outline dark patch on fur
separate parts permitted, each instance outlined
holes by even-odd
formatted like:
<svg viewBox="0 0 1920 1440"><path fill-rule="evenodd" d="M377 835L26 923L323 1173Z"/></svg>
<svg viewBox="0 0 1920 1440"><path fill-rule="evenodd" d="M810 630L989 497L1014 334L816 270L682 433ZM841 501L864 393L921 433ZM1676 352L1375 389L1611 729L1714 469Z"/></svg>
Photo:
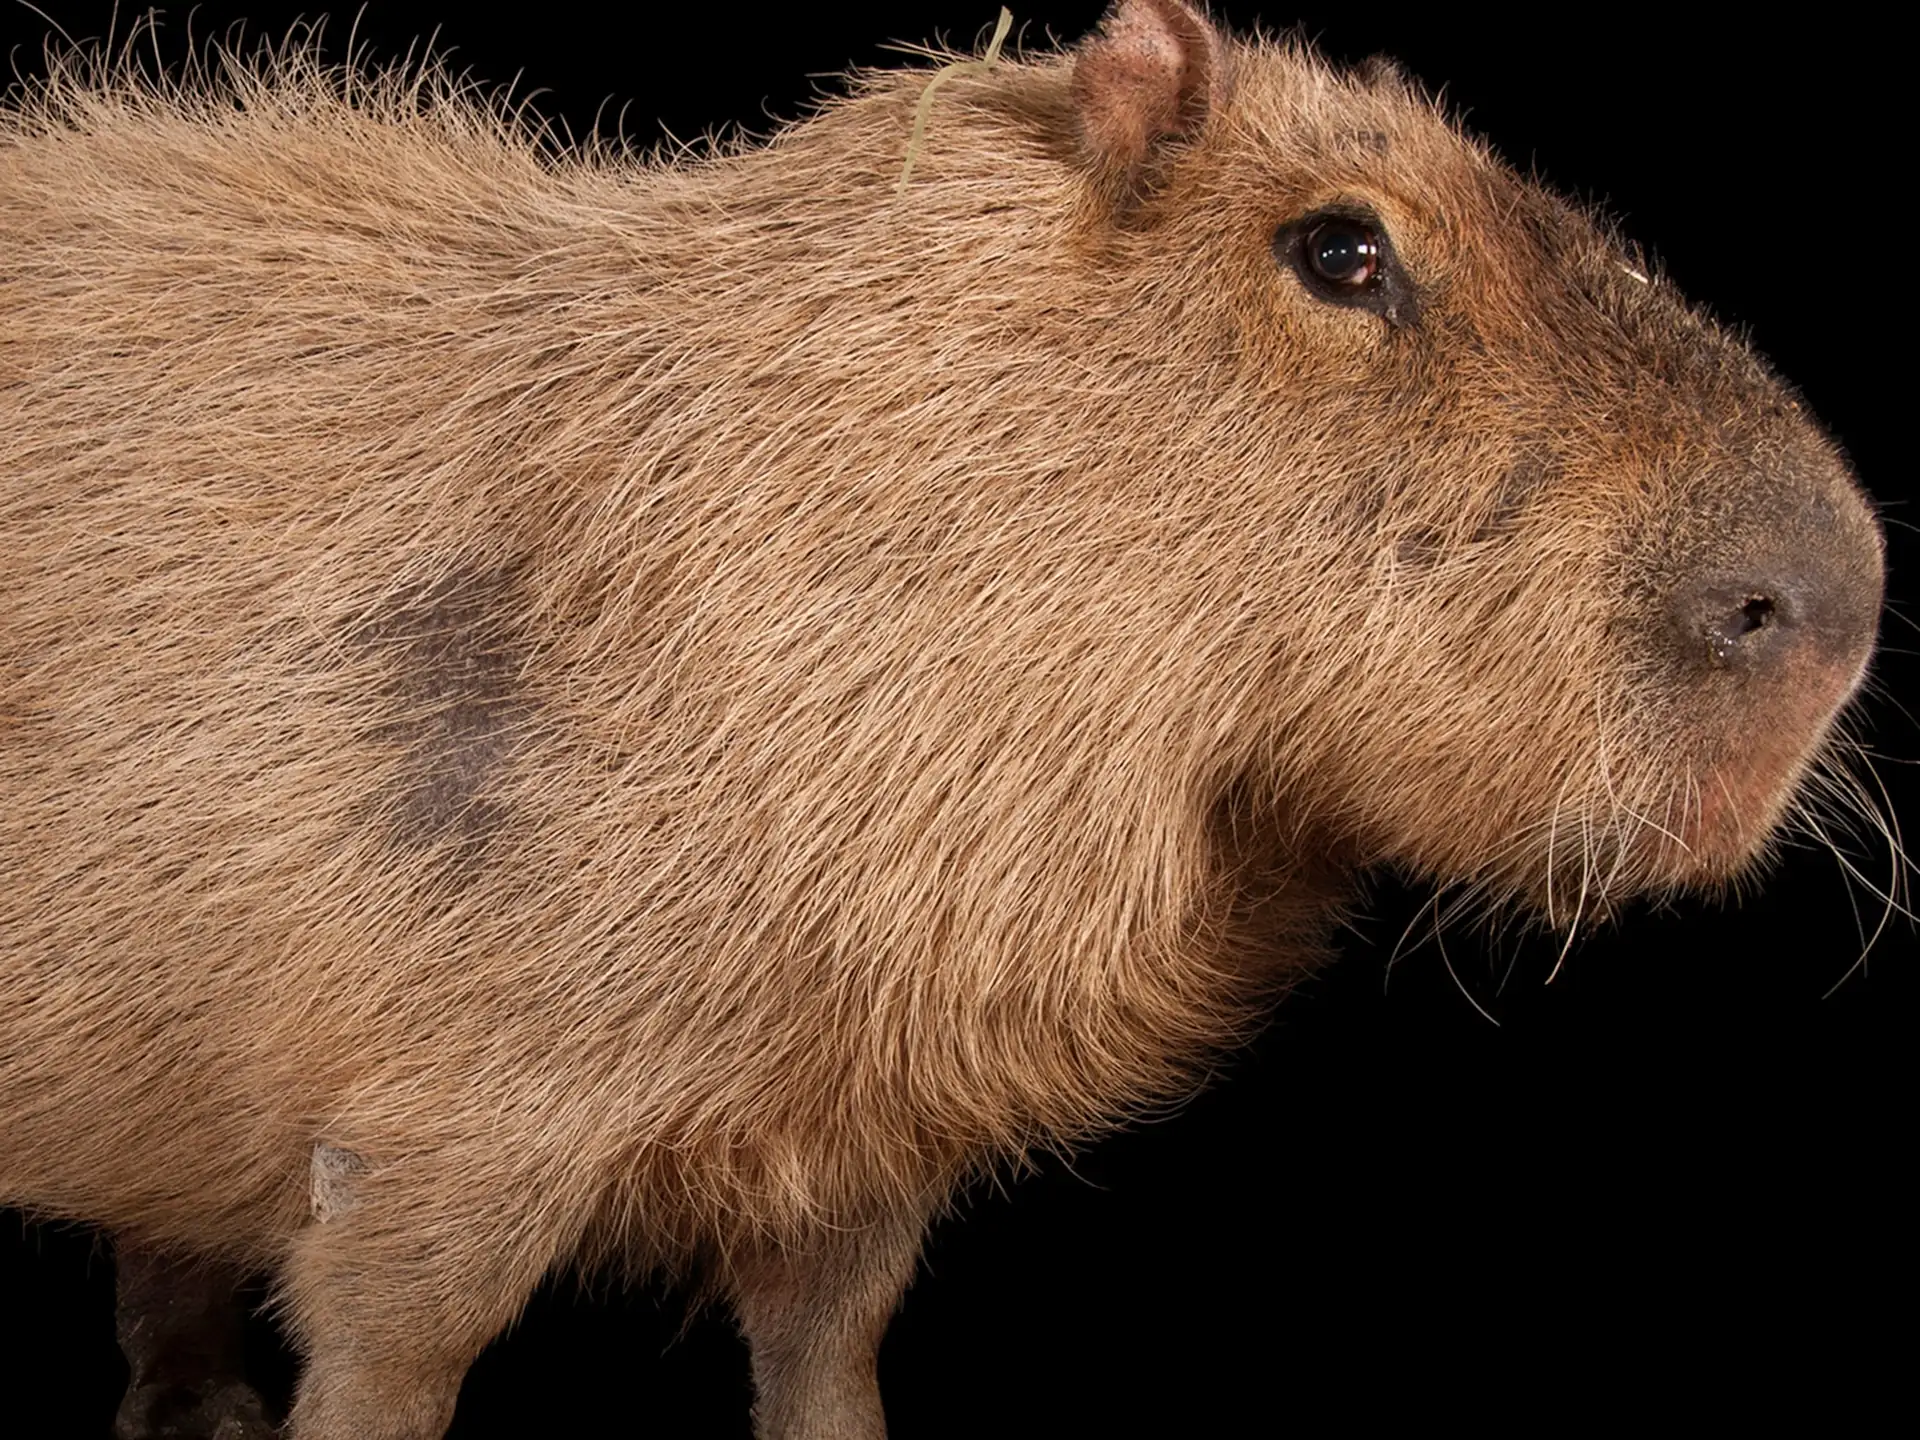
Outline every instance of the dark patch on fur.
<svg viewBox="0 0 1920 1440"><path fill-rule="evenodd" d="M1480 510L1471 530L1466 529L1467 515L1449 523L1421 523L1409 525L1393 537L1395 561L1402 567L1416 572L1431 569L1459 547L1499 542L1513 535L1522 514L1536 492L1555 481L1561 472L1558 456L1543 445L1523 444ZM1376 525L1393 507L1405 482L1388 482L1360 488L1352 505L1365 523Z"/></svg>
<svg viewBox="0 0 1920 1440"><path fill-rule="evenodd" d="M1531 448L1522 452L1505 472L1491 504L1469 537L1470 543L1479 544L1506 538L1515 528L1520 514L1534 494L1558 477L1560 466L1557 457L1545 449Z"/></svg>
<svg viewBox="0 0 1920 1440"><path fill-rule="evenodd" d="M532 705L519 687L526 654L511 570L459 570L386 599L379 614L355 632L356 644L378 655L387 673L381 689L389 714L371 733L374 740L405 749L400 792L384 807L403 842L411 846L448 848L460 869L471 866L506 819L509 808L499 783L532 719Z"/></svg>
<svg viewBox="0 0 1920 1440"><path fill-rule="evenodd" d="M1441 528L1429 525L1414 527L1396 542L1396 560L1403 566L1417 570L1430 568L1441 558L1447 547L1447 535Z"/></svg>
<svg viewBox="0 0 1920 1440"><path fill-rule="evenodd" d="M1330 498L1331 509L1338 531L1354 541L1371 547L1377 541L1382 520L1404 493L1405 483L1399 471L1392 466L1369 466L1355 469L1345 480L1343 487Z"/></svg>

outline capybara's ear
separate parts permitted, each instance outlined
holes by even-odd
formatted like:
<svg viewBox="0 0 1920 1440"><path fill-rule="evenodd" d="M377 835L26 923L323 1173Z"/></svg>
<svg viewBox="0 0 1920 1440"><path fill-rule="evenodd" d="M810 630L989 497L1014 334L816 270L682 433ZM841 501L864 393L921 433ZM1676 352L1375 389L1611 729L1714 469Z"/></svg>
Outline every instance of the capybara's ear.
<svg viewBox="0 0 1920 1440"><path fill-rule="evenodd" d="M1086 152L1104 180L1125 196L1136 197L1151 186L1167 147L1197 137L1221 94L1224 44L1205 17L1180 0L1116 0L1096 33L1077 50L1071 88Z"/></svg>

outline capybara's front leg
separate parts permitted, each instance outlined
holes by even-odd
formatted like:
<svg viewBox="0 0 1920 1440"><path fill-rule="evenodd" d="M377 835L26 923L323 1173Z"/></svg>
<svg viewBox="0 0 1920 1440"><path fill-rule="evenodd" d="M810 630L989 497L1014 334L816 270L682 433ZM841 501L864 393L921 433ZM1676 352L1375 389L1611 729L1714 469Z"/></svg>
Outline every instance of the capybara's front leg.
<svg viewBox="0 0 1920 1440"><path fill-rule="evenodd" d="M566 1229L561 1207L542 1203L542 1176L492 1171L445 1151L383 1165L324 1144L315 1149L314 1219L299 1233L279 1285L287 1321L305 1360L286 1440L439 1440L450 1425L464 1374L482 1349L515 1317L547 1270L564 1256L575 1232Z"/></svg>
<svg viewBox="0 0 1920 1440"><path fill-rule="evenodd" d="M877 1351L885 1328L912 1276L924 1233L925 1211L915 1210L842 1229L821 1231L805 1247L769 1248L735 1259L733 1281L736 1312L750 1346L756 1397L754 1415L756 1440L883 1440L886 1429L876 1370Z"/></svg>
<svg viewBox="0 0 1920 1440"><path fill-rule="evenodd" d="M222 1266L122 1241L115 1245L117 1339L130 1369L128 1387L115 1419L114 1440L270 1440L274 1433L258 1395L244 1380L243 1313L235 1291L240 1277Z"/></svg>

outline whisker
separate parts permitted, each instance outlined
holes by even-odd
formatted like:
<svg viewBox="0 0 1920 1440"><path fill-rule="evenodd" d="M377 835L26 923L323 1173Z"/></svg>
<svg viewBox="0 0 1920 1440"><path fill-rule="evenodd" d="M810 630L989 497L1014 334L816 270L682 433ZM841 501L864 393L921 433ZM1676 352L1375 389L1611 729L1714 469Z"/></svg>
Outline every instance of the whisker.
<svg viewBox="0 0 1920 1440"><path fill-rule="evenodd" d="M1427 913L1428 907L1424 904L1420 909L1404 926L1391 951L1386 963L1382 979L1382 995L1386 994L1389 990L1394 969L1404 957L1403 950L1415 927ZM1415 953L1407 950L1406 954Z"/></svg>
<svg viewBox="0 0 1920 1440"><path fill-rule="evenodd" d="M1563 781L1555 800L1549 821L1546 856L1545 905L1547 922L1550 927L1557 927L1555 888L1557 872L1556 849L1560 816L1567 789L1573 783L1571 770Z"/></svg>
<svg viewBox="0 0 1920 1440"><path fill-rule="evenodd" d="M1905 902L1908 872L1914 867L1905 852L1895 809L1866 747L1850 739L1842 739L1839 749L1858 758L1885 805L1876 803L1853 767L1840 765L1833 756L1825 756L1808 777L1809 801L1823 800L1837 808L1837 823L1850 834L1860 834L1854 822L1862 822L1883 842L1890 872L1884 887L1871 882L1826 829L1812 803L1796 808L1795 822L1813 835L1840 868L1861 943L1860 953L1824 995L1831 996L1856 973L1864 972L1872 950L1897 916L1915 924L1916 915ZM1868 935L1854 896L1856 886L1881 902L1880 916Z"/></svg>
<svg viewBox="0 0 1920 1440"><path fill-rule="evenodd" d="M1435 943L1444 964L1458 991L1479 1014L1489 1023L1498 1028L1500 1023L1470 992L1462 982L1446 951L1443 937L1437 928L1434 933Z"/></svg>
<svg viewBox="0 0 1920 1440"><path fill-rule="evenodd" d="M1584 915L1592 876L1592 842L1590 817L1582 816L1581 882L1572 920L1567 929L1565 939L1553 966L1544 984L1551 985L1560 972L1579 933L1579 924Z"/></svg>

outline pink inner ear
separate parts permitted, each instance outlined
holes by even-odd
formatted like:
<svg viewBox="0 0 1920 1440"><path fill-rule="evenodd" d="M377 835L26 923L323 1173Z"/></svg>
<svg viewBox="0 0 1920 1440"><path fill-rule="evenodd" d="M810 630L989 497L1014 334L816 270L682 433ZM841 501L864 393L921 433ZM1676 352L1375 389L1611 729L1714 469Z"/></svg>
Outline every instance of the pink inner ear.
<svg viewBox="0 0 1920 1440"><path fill-rule="evenodd" d="M1178 0L1121 0L1109 12L1098 35L1081 48L1074 67L1073 92L1086 142L1104 165L1131 174L1149 159L1157 143L1164 138L1189 138L1202 129L1209 109L1217 39L1209 23Z"/></svg>

